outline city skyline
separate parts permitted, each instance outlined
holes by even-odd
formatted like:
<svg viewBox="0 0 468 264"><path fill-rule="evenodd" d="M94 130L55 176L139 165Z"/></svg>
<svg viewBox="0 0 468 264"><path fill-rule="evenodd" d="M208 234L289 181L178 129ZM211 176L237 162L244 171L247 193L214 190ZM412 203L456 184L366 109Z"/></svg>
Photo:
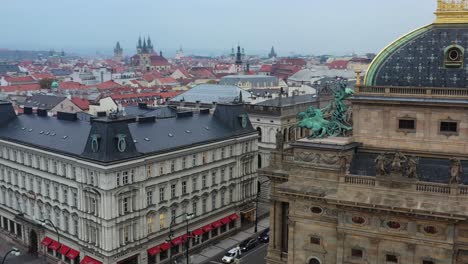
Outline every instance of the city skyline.
<svg viewBox="0 0 468 264"><path fill-rule="evenodd" d="M423 0L380 2L364 0L342 3L338 0L316 2L293 0L285 7L279 0L271 1L262 0L252 3L242 0L235 3L204 0L184 4L145 0L132 3L136 9L131 9L121 1L101 1L96 3L86 0L79 5L53 0L44 2L25 1L21 6L14 2L4 2L5 13L0 20L0 24L8 25L3 30L6 37L0 40L0 48L27 50L47 50L52 49L83 54L111 54L113 46L119 40L126 55L134 54L138 37L150 36L157 49L172 56L181 45L189 53L205 55L217 55L229 52L231 48L239 43L245 48L248 54L266 55L273 45L279 54L285 56L295 54L337 54L378 52L390 41L416 28L432 22L436 2ZM112 7L112 12L106 12L106 7ZM28 19L18 20L26 15Z"/></svg>

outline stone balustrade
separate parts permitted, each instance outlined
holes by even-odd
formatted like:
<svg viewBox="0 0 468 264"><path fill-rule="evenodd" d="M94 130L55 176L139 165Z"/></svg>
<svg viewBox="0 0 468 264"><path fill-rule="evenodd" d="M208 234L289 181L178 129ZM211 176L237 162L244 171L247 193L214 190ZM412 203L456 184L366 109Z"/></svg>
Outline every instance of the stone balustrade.
<svg viewBox="0 0 468 264"><path fill-rule="evenodd" d="M396 97L402 96L406 97L431 98L445 98L449 97L460 98L468 98L468 89L452 88L445 88L423 87L395 87L373 86L356 86L355 89L355 95L377 96Z"/></svg>

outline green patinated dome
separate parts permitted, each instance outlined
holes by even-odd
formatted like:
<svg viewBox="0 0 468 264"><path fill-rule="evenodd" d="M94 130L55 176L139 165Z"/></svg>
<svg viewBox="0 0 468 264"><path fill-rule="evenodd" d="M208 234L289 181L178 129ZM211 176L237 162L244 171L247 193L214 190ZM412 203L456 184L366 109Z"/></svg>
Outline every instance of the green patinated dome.
<svg viewBox="0 0 468 264"><path fill-rule="evenodd" d="M51 89L58 89L59 87L59 83L57 81L53 81L55 82L52 82L51 87Z"/></svg>

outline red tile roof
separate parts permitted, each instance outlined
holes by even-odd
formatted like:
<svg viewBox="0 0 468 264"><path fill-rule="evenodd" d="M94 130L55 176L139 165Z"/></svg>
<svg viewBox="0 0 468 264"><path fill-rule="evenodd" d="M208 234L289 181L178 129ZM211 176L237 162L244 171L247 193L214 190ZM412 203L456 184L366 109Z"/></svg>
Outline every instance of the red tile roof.
<svg viewBox="0 0 468 264"><path fill-rule="evenodd" d="M260 72L266 72L270 73L272 70L272 65L262 65L259 71Z"/></svg>
<svg viewBox="0 0 468 264"><path fill-rule="evenodd" d="M335 60L327 65L329 69L346 69L348 65L349 60Z"/></svg>
<svg viewBox="0 0 468 264"><path fill-rule="evenodd" d="M75 97L71 99L72 102L82 110L88 110L89 108L90 102L88 100L76 97Z"/></svg>
<svg viewBox="0 0 468 264"><path fill-rule="evenodd" d="M33 83L35 84L24 84L18 85L4 86L0 86L0 91L5 92L18 92L33 91L37 91L41 89L40 85L37 83Z"/></svg>
<svg viewBox="0 0 468 264"><path fill-rule="evenodd" d="M111 95L111 98L115 100L130 99L142 98L151 97L171 98L172 98L178 95L180 93L178 92L149 92L147 93L139 93L123 94L119 94Z"/></svg>
<svg viewBox="0 0 468 264"><path fill-rule="evenodd" d="M103 89L101 90L110 89L117 88L121 87L121 85L112 80L108 80L110 81L107 81L97 85L98 89Z"/></svg>
<svg viewBox="0 0 468 264"><path fill-rule="evenodd" d="M69 82L61 82L59 85L59 89L62 90L85 90L90 88L86 86L77 82L73 82L71 81Z"/></svg>
<svg viewBox="0 0 468 264"><path fill-rule="evenodd" d="M55 79L55 76L53 74L46 72L42 73L33 73L32 76L35 80L50 79Z"/></svg>
<svg viewBox="0 0 468 264"><path fill-rule="evenodd" d="M3 78L9 83L15 84L16 83L21 83L36 82L36 81L32 76L28 76L16 77L7 76Z"/></svg>
<svg viewBox="0 0 468 264"><path fill-rule="evenodd" d="M177 83L177 80L173 79L175 78L170 77L167 77L163 78L159 78L157 79L159 83L163 84L161 85L168 84Z"/></svg>

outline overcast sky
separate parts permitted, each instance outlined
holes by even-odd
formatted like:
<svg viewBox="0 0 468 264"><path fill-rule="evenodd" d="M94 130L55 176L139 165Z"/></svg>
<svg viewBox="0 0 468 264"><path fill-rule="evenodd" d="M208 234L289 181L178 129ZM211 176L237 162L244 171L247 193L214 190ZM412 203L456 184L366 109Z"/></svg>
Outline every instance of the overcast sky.
<svg viewBox="0 0 468 264"><path fill-rule="evenodd" d="M189 53L201 53L208 55L227 51L239 42L245 49L247 54L267 54L273 44L280 55L303 54L335 54L377 52L394 39L418 27L431 23L434 19L433 13L436 7L436 0L236 0L47 0L4 0L1 5L0 26L0 48L47 50L51 49L91 53L96 51L111 53L116 41L120 41L126 55L134 53L138 36L150 35L156 49L172 55L180 45Z"/></svg>

